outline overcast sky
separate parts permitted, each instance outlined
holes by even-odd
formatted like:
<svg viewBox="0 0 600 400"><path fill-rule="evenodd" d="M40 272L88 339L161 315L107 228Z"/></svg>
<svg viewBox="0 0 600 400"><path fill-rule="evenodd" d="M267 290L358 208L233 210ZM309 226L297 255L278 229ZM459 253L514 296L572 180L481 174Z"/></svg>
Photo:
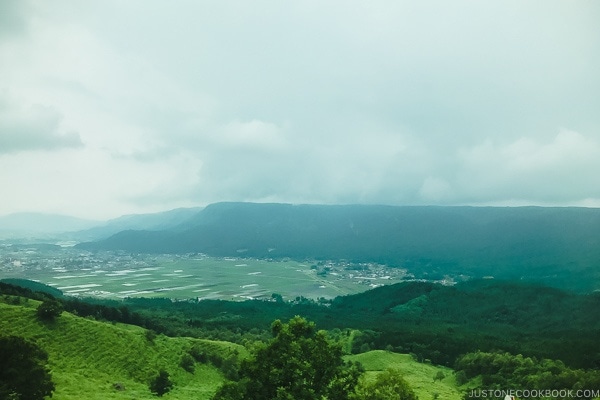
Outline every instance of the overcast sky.
<svg viewBox="0 0 600 400"><path fill-rule="evenodd" d="M23 211L51 212L97 219L226 201L313 203L368 203L403 205L572 205L600 207L600 6L599 0L484 1L345 1L234 1L64 0L42 1L1 0L0 9L0 215Z"/></svg>

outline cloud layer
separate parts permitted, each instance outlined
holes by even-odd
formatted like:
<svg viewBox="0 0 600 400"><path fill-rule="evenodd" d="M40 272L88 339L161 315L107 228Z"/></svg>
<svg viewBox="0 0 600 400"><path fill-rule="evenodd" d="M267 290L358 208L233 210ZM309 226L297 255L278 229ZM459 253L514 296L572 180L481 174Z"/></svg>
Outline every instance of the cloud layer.
<svg viewBox="0 0 600 400"><path fill-rule="evenodd" d="M12 109L9 100L0 98L0 154L36 150L43 150L50 151L65 148L76 148L84 146L78 134L74 132L64 133L60 131L61 115L51 107L35 105L25 110Z"/></svg>
<svg viewBox="0 0 600 400"><path fill-rule="evenodd" d="M600 5L590 1L510 2L380 1L361 3L303 1L285 4L269 0L202 2L184 0L172 3L136 0L75 3L61 0L50 3L4 1L0 15L11 21L0 28L0 185L10 189L0 205L0 214L30 210L58 212L100 218L229 200L334 203L552 205L600 206L600 95L600 27Z"/></svg>

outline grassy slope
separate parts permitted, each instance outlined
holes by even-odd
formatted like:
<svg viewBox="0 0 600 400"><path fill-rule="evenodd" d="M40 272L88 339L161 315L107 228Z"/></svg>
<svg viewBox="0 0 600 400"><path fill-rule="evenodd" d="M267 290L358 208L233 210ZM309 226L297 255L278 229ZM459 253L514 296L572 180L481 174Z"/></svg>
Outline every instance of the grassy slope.
<svg viewBox="0 0 600 400"><path fill-rule="evenodd" d="M360 362L366 369L366 379L371 379L379 373L389 368L399 370L418 396L420 400L426 400L433 399L435 393L439 393L439 399L450 400L459 400L462 398L461 393L457 387L452 369L428 364L421 363L414 361L410 355L394 353L381 350L376 350L356 355L346 356L346 360L356 361ZM436 375L438 371L442 371L446 377L440 381L434 381L433 377Z"/></svg>
<svg viewBox="0 0 600 400"><path fill-rule="evenodd" d="M245 349L234 344L187 338L173 338L158 336L152 342L146 339L145 330L134 326L105 323L75 316L65 312L53 323L41 323L36 317L35 313L38 302L29 299L24 305L18 306L0 303L0 331L4 335L17 335L32 339L49 353L49 362L56 387L53 399L66 400L86 398L90 400L149 399L157 398L148 390L148 382L162 369L168 371L175 384L174 389L162 398L169 399L207 399L223 381L221 373L213 366L196 363L195 373L189 373L178 366L182 356L194 343L208 350L219 351L225 354L236 349L245 354ZM118 382L124 384L126 390L118 391L112 386Z"/></svg>
<svg viewBox="0 0 600 400"><path fill-rule="evenodd" d="M0 302L0 332L5 335L18 335L34 340L48 352L50 365L56 388L53 400L74 400L84 398L92 400L157 399L148 390L148 382L161 369L167 370L175 384L174 389L162 398L167 399L207 399L223 381L221 373L212 366L197 363L193 374L184 371L179 365L182 355L194 344L202 346L207 351L228 353L236 349L242 354L246 354L245 348L230 343L188 338L171 338L160 335L151 342L147 340L144 329L133 326L100 322L75 316L65 312L53 323L42 323L36 317L35 310L39 302L29 300L23 305L16 306ZM377 350L357 355L347 356L349 360L361 362L367 370L366 379L371 379L386 368L399 369L421 400L432 399L435 392L439 394L439 398L452 400L461 398L451 369L416 362L408 355ZM439 370L447 376L443 380L434 382L433 378ZM124 391L115 390L113 385L118 382L126 386Z"/></svg>

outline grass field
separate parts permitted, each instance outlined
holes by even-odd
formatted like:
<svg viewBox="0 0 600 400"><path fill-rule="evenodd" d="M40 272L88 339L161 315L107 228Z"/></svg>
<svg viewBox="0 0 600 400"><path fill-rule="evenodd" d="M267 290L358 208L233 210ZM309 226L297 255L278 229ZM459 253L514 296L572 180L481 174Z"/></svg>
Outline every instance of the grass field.
<svg viewBox="0 0 600 400"><path fill-rule="evenodd" d="M52 323L40 322L36 315L36 308L39 302L33 300L21 301L21 305L6 304L0 297L0 332L4 335L17 335L33 340L49 353L49 365L57 388L52 398L58 400L77 400L82 398L96 400L155 399L147 384L160 370L166 370L175 384L173 390L165 395L165 399L197 400L208 399L224 380L221 372L210 364L196 363L194 373L186 372L180 365L181 358L194 346L209 354L219 354L226 357L236 350L242 357L248 354L244 347L230 343L178 337L174 338L159 335L150 341L144 329L134 326L101 322L64 313ZM417 362L409 355L376 350L361 354L345 356L346 360L359 361L367 369L364 379L371 380L379 373L389 368L398 370L415 391L421 400L435 399L435 393L439 399L460 400L452 369ZM440 370L445 375L445 379L434 381L434 377ZM121 384L124 390L114 388L117 383Z"/></svg>
<svg viewBox="0 0 600 400"><path fill-rule="evenodd" d="M247 351L241 346L229 343L187 338L171 338L160 335L151 341L146 337L144 329L133 326L100 322L75 316L65 312L53 323L41 323L35 314L36 301L30 300L23 306L10 305L0 302L0 331L4 335L17 335L33 340L49 353L49 365L57 388L52 398L56 400L79 400L83 398L93 400L156 399L149 389L148 382L162 369L168 371L175 385L172 391L162 398L167 399L196 400L209 398L223 381L222 375L213 365L196 363L194 373L189 373L179 366L182 356L194 345L211 352L222 352L224 356L236 349L243 355ZM122 384L124 390L115 389L116 382Z"/></svg>
<svg viewBox="0 0 600 400"><path fill-rule="evenodd" d="M270 297L272 293L281 293L285 299L293 299L300 296L315 299L321 297L328 298L365 291L375 285L395 283L401 280L399 270L393 270L386 276L382 273L346 271L341 267L326 274L320 274L308 264L294 261L269 261L256 259L199 257L195 258L186 258L161 256L150 259L101 260L73 265L55 264L23 270L0 271L0 277L32 279L55 287L72 296L93 296L113 298L136 297L157 297L238 300L253 298Z"/></svg>
<svg viewBox="0 0 600 400"><path fill-rule="evenodd" d="M360 362L366 369L365 379L374 379L375 376L389 368L398 370L410 385L417 395L420 400L427 400L434 399L436 393L439 399L450 400L462 400L462 394L457 388L452 369L419 362L415 361L410 355L394 353L381 350L374 350L362 354L347 356L346 360L356 361ZM440 371L444 374L445 378L441 380L433 380L434 376Z"/></svg>

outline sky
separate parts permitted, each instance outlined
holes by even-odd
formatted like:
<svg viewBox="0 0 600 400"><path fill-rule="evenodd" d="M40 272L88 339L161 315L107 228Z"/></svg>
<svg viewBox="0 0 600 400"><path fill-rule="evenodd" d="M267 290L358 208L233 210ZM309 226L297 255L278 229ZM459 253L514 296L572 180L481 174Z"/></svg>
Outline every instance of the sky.
<svg viewBox="0 0 600 400"><path fill-rule="evenodd" d="M600 2L592 0L487 1L445 0L300 1L117 0L1 0L0 9L0 215L21 212L57 213L92 219L106 219L134 213L144 213L230 201L337 204L551 206L600 206Z"/></svg>

